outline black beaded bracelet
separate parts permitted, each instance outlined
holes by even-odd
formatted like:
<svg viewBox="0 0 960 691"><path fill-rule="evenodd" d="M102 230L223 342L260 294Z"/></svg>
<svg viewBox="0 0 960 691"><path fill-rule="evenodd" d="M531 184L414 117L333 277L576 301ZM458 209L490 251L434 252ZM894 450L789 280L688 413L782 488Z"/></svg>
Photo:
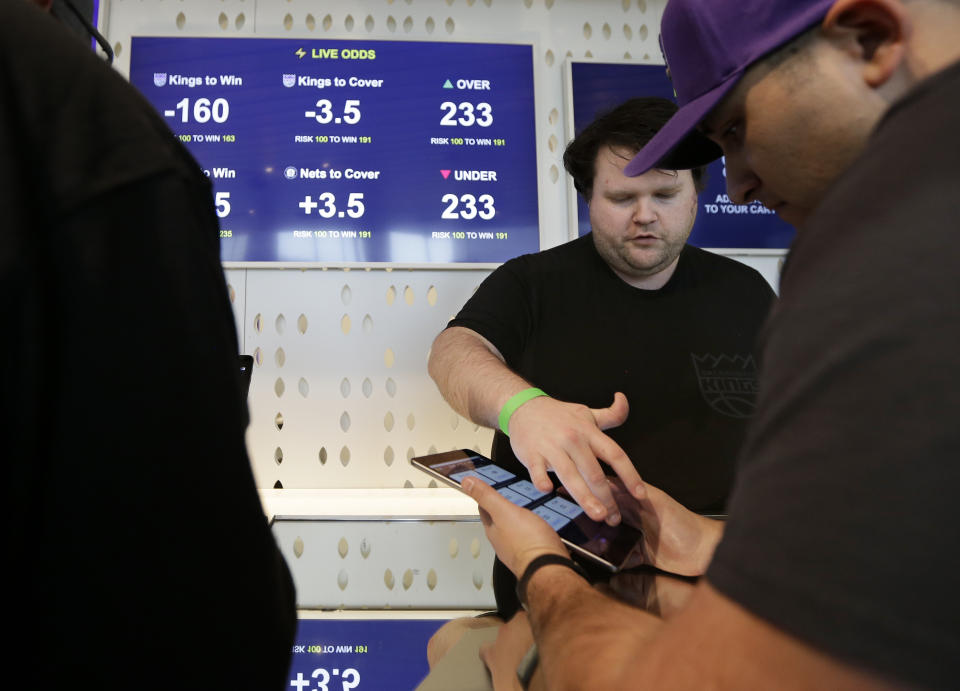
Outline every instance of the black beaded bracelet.
<svg viewBox="0 0 960 691"><path fill-rule="evenodd" d="M524 608L527 609L526 593L527 586L534 573L541 568L548 565L562 565L575 571L576 573L589 582L589 577L585 570L578 564L571 559L557 554L543 554L533 559L527 566L521 577L517 582L516 593L519 601Z"/></svg>

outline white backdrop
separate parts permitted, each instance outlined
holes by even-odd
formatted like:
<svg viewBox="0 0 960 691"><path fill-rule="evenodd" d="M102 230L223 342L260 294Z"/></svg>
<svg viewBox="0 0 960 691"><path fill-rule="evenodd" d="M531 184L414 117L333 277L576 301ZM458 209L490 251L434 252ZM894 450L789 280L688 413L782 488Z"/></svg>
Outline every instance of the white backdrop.
<svg viewBox="0 0 960 691"><path fill-rule="evenodd" d="M228 277L242 351L256 355L250 398L252 418L247 440L259 487L269 488L377 488L428 487L432 481L406 464L409 456L461 447L488 450L491 434L454 414L441 398L425 372L430 342L489 271L485 270L331 269L229 269ZM541 246L550 247L568 240L568 191L560 159L565 142L563 63L568 58L658 60L657 29L665 0L210 0L104 0L100 26L115 50L117 69L128 74L131 36L139 35L521 41L534 43L541 208ZM779 257L743 257L776 285Z"/></svg>

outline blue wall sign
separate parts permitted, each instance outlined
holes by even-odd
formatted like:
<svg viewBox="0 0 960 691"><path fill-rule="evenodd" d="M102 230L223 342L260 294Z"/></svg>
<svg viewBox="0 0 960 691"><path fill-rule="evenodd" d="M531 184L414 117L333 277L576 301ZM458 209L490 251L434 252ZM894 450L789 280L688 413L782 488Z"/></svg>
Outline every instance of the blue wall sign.
<svg viewBox="0 0 960 691"><path fill-rule="evenodd" d="M426 654L427 642L436 630L446 622L442 620L407 620L399 619L377 620L299 619L287 688L299 691L380 691L388 689L414 689L429 672Z"/></svg>
<svg viewBox="0 0 960 691"><path fill-rule="evenodd" d="M384 41L173 38L135 37L132 42L130 77L213 180L221 229L222 260L240 262L308 262L493 263L540 249L532 49L531 45Z"/></svg>

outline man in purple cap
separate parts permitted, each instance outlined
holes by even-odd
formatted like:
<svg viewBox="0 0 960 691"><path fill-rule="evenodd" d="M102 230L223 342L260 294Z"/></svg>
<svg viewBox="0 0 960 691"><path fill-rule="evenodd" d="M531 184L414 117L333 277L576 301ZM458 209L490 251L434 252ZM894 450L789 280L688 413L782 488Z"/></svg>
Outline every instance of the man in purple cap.
<svg viewBox="0 0 960 691"><path fill-rule="evenodd" d="M729 196L738 204L758 199L799 228L764 344L760 400L744 446L726 525L693 516L652 485L630 488L633 498L620 497L624 521L642 524L647 562L675 574L705 574L680 612L666 620L616 602L595 591L565 562L562 544L539 518L510 504L480 482L466 482L501 560L520 577L519 592L529 615L510 622L484 657L503 689L513 683L511 654L529 622L539 649L541 680L550 688L949 688L960 675L960 599L955 590L960 532L953 505L960 480L960 368L955 351L960 340L960 247L953 236L960 213L960 128L960 0L670 0L663 15L661 40L681 109L625 169L636 176L687 145L687 135L698 128L720 146L726 158Z"/></svg>

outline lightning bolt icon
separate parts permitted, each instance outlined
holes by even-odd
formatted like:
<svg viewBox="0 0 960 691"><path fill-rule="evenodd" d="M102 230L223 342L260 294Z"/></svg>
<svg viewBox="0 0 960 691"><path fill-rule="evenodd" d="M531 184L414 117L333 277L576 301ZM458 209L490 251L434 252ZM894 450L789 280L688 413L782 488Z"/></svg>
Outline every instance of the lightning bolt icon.
<svg viewBox="0 0 960 691"><path fill-rule="evenodd" d="M302 48L298 48L298 50L294 52L298 57L298 58L302 59L305 55L306 54L304 50Z"/></svg>

